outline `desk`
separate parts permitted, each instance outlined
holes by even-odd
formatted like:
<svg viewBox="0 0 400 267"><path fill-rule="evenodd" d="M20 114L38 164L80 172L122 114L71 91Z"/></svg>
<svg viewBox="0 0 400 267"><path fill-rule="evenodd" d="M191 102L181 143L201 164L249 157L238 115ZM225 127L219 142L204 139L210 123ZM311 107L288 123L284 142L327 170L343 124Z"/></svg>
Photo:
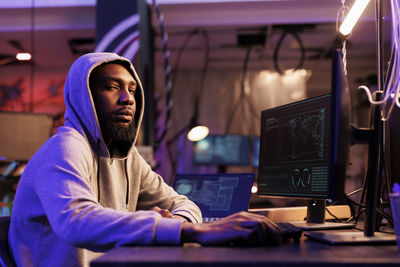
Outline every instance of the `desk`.
<svg viewBox="0 0 400 267"><path fill-rule="evenodd" d="M397 245L357 246L333 246L309 240L303 237L299 243L288 242L276 247L248 247L244 248L234 247L198 247L194 246L176 247L122 247L111 250L104 255L96 259L91 263L91 267L118 266L211 266L243 266L245 267L254 266L361 266L372 265L379 266L391 266L396 265L400 266L400 255L397 250Z"/></svg>

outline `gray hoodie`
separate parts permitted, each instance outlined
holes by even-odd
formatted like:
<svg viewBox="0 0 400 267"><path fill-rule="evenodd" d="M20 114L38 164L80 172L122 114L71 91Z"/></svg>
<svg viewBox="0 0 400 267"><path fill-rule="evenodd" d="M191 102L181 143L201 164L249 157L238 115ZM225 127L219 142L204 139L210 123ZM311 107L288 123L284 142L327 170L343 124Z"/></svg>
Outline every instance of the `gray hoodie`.
<svg viewBox="0 0 400 267"><path fill-rule="evenodd" d="M134 145L137 135L127 154L116 157L110 155L102 137L89 86L89 75L94 68L105 62L121 60L138 83L138 93L135 97L137 104L137 111L134 118L139 128L143 116L144 102L143 88L131 63L126 59L112 53L91 53L81 57L72 65L65 83L64 94L66 107L65 116L65 125L41 147L29 161L20 180L14 202L9 237L11 254L18 266L88 266L90 261L101 253L114 247L128 245L179 245L182 220L162 218L160 214L147 210L154 206L168 209L174 214L179 214L196 223L201 221L201 211L184 196L179 195L156 174L138 153Z"/></svg>

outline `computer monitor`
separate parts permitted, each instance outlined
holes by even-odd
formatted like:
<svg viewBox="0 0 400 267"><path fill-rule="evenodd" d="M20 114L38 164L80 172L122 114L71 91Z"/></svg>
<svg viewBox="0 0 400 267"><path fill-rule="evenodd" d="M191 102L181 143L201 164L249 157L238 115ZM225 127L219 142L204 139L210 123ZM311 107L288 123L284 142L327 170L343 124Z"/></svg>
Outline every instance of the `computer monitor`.
<svg viewBox="0 0 400 267"><path fill-rule="evenodd" d="M196 165L214 165L219 166L242 165L249 165L249 137L244 135L239 135L230 134L226 135L209 135L201 141L194 142L193 155L193 160Z"/></svg>
<svg viewBox="0 0 400 267"><path fill-rule="evenodd" d="M345 172L349 152L351 132L350 119L350 94L339 51L334 51L332 61L332 81L330 94L320 96L262 111L261 118L260 151L258 182L258 195L310 199L307 211L307 223L319 225L320 229L333 227L333 225L324 224L326 200L341 200L344 196ZM337 224L340 228L346 226Z"/></svg>

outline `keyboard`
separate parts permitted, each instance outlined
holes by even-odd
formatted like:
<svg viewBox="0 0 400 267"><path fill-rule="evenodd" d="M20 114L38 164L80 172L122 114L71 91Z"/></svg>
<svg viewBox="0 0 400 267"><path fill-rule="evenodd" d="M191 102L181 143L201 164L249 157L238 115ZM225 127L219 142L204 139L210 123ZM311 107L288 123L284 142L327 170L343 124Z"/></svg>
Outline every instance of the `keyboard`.
<svg viewBox="0 0 400 267"><path fill-rule="evenodd" d="M223 218L217 217L204 217L202 219L204 224L205 223L210 223L215 222Z"/></svg>
<svg viewBox="0 0 400 267"><path fill-rule="evenodd" d="M288 239L292 239L295 241L299 241L303 231L301 228L297 227L290 223L286 222L279 222L275 224L279 227L282 237L284 240Z"/></svg>

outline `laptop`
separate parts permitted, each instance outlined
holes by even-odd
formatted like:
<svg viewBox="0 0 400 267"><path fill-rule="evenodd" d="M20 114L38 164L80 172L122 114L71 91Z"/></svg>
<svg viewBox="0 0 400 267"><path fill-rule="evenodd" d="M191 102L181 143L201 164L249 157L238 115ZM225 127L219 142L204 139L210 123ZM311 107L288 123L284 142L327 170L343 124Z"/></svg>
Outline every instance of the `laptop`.
<svg viewBox="0 0 400 267"><path fill-rule="evenodd" d="M216 221L223 218L240 211L247 211L248 209L251 194L251 190L254 180L254 174L250 173L214 173L212 174L178 174L176 175L173 187L178 193L186 196L197 205L201 210L204 223Z"/></svg>

